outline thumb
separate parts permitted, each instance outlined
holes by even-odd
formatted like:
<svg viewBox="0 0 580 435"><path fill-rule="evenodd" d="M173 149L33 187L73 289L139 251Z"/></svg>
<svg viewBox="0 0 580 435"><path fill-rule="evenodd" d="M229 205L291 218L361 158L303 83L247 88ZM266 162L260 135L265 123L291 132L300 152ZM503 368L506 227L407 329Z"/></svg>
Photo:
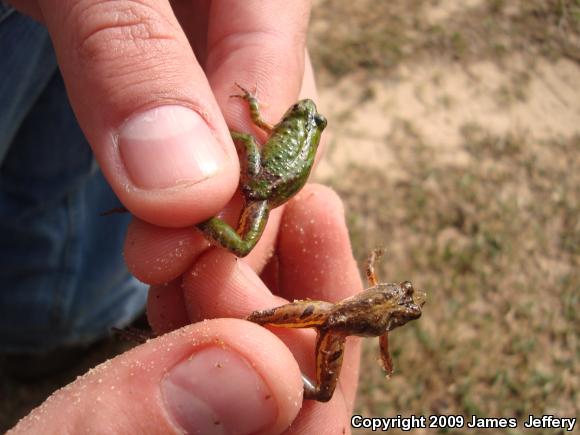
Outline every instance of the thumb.
<svg viewBox="0 0 580 435"><path fill-rule="evenodd" d="M156 434L179 433L206 434L275 434L283 432L296 417L302 402L302 383L299 369L289 350L272 334L263 328L242 320L220 319L191 325L148 342L95 368L66 387L58 391L13 428L10 434L69 433L89 433Z"/></svg>
<svg viewBox="0 0 580 435"><path fill-rule="evenodd" d="M125 0L113 1L91 0L37 0L50 33L70 99L80 124L91 145L104 174L119 198L131 212L146 221L163 226L188 226L213 215L225 205L236 190L239 172L237 156L226 125L203 71L197 62L188 41L174 15L168 0Z"/></svg>

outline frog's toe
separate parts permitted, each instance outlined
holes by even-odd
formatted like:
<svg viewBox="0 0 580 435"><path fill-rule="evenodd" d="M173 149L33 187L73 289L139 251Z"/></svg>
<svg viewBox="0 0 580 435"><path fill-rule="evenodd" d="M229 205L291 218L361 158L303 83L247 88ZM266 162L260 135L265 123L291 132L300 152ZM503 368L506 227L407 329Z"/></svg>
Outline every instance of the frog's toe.
<svg viewBox="0 0 580 435"><path fill-rule="evenodd" d="M244 94L236 94L230 95L230 98L239 98L247 100L254 98L257 91L257 86L256 84L255 89L254 93L253 93L249 91L238 83L234 82L235 86L239 88L242 92Z"/></svg>

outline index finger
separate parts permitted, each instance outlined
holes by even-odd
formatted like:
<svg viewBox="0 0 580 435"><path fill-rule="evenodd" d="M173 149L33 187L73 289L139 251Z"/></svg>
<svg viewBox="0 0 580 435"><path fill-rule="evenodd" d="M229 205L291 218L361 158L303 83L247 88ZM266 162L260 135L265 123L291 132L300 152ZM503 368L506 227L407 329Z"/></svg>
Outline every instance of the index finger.
<svg viewBox="0 0 580 435"><path fill-rule="evenodd" d="M217 100L230 127L246 132L252 127L243 104L227 104L235 81L249 88L257 86L259 99L268 104L263 109L265 120L277 121L289 106L296 101L301 87L304 70L306 34L310 12L311 1L301 0L289 2L282 0L264 2L259 0L240 1L232 0L221 0L213 2L210 12L206 73Z"/></svg>

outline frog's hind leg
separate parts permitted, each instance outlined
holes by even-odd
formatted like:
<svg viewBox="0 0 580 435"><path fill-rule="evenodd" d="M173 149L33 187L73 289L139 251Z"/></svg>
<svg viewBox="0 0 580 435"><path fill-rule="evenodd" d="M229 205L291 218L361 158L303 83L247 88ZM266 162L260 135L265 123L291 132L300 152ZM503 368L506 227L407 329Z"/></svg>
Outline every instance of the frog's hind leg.
<svg viewBox="0 0 580 435"><path fill-rule="evenodd" d="M304 328L321 326L326 320L333 304L322 301L315 301L305 300L291 303L278 307L266 310L253 312L246 319L259 324L270 324L278 327L295 328Z"/></svg>
<svg viewBox="0 0 580 435"><path fill-rule="evenodd" d="M383 255L384 251L377 248L372 251L367 260L366 267L365 269L368 282L370 287L375 287L378 283L374 266L377 260Z"/></svg>
<svg viewBox="0 0 580 435"><path fill-rule="evenodd" d="M273 131L273 126L265 121L262 117L260 111L260 104L255 94L250 92L241 86L237 82L236 85L243 93L242 95L233 95L230 97L243 99L248 102L250 113L251 118L254 124L269 134Z"/></svg>
<svg viewBox="0 0 580 435"><path fill-rule="evenodd" d="M329 331L320 330L318 334L316 345L316 382L315 384L307 377L303 373L302 377L304 386L304 398L310 400L316 400L322 402L326 402L331 399L337 384L341 370L344 351L346 337L341 334L336 334Z"/></svg>
<svg viewBox="0 0 580 435"><path fill-rule="evenodd" d="M252 250L259 240L265 228L269 212L269 206L266 200L247 203L240 218L239 226L237 231L221 219L216 217L213 217L197 225L197 228L203 232L209 238L239 257L244 257Z"/></svg>
<svg viewBox="0 0 580 435"><path fill-rule="evenodd" d="M380 335L379 340L379 344L381 360L383 368L386 372L389 377L393 372L393 365L391 356L389 350L389 342L388 337L389 333L385 332L384 334Z"/></svg>
<svg viewBox="0 0 580 435"><path fill-rule="evenodd" d="M245 206L240 217L237 232L242 237L243 241L250 249L254 247L259 240L264 230L268 220L270 209L267 200L257 201L248 202Z"/></svg>

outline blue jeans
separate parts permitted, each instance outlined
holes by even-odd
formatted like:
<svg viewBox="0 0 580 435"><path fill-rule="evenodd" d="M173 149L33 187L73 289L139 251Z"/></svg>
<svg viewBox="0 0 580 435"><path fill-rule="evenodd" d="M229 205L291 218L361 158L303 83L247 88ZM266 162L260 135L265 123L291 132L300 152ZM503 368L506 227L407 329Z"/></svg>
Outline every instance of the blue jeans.
<svg viewBox="0 0 580 435"><path fill-rule="evenodd" d="M123 241L130 215L100 216L101 212L119 206L119 202L105 181L72 112L46 28L15 11L0 1L0 145L0 353L23 353L51 351L60 347L89 344L108 334L112 326L126 326L143 310L146 300L146 286L131 276L126 269L122 255Z"/></svg>

